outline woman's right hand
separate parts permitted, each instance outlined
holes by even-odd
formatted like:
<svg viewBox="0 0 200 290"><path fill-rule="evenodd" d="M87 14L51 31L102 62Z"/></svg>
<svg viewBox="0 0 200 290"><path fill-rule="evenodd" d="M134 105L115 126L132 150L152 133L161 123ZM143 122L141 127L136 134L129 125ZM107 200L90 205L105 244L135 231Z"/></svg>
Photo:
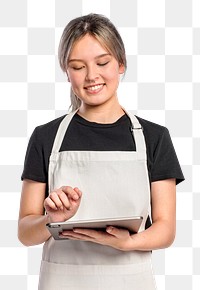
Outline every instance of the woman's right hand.
<svg viewBox="0 0 200 290"><path fill-rule="evenodd" d="M77 187L73 188L69 186L62 186L62 187L56 190L52 191L49 195L44 201L44 207L46 211L49 218L49 222L62 222L67 220L74 216L78 209L80 204L81 200L82 193Z"/></svg>

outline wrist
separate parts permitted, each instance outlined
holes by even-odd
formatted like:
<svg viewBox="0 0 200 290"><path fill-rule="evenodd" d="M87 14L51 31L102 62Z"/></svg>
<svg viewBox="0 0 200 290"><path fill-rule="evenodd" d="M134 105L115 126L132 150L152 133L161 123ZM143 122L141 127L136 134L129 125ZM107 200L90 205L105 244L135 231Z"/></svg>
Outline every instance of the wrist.
<svg viewBox="0 0 200 290"><path fill-rule="evenodd" d="M46 224L51 223L52 222L51 218L47 212L44 217L45 223Z"/></svg>

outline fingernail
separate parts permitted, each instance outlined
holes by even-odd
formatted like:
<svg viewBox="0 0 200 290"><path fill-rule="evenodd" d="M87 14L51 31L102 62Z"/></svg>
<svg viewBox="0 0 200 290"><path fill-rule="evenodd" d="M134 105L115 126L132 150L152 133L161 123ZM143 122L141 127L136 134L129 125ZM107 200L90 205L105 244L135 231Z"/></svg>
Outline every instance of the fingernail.
<svg viewBox="0 0 200 290"><path fill-rule="evenodd" d="M78 188L73 188L77 191L78 191L79 194L82 194L81 190Z"/></svg>
<svg viewBox="0 0 200 290"><path fill-rule="evenodd" d="M74 196L73 194L73 199L76 200L80 199L79 198L79 196L75 194Z"/></svg>
<svg viewBox="0 0 200 290"><path fill-rule="evenodd" d="M111 227L107 227L106 230L108 233L111 233L113 229L113 227L109 226Z"/></svg>

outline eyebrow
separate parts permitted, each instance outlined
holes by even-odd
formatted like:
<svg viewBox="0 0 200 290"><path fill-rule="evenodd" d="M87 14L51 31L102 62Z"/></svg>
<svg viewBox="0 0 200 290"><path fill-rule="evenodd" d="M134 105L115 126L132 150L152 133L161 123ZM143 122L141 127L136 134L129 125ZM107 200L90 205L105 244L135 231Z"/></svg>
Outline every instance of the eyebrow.
<svg viewBox="0 0 200 290"><path fill-rule="evenodd" d="M111 54L109 53L104 53L106 54L102 54L95 57L95 59L103 58L103 57L107 56L111 56ZM83 62L83 60L81 59L71 59L67 62L69 63L75 61Z"/></svg>

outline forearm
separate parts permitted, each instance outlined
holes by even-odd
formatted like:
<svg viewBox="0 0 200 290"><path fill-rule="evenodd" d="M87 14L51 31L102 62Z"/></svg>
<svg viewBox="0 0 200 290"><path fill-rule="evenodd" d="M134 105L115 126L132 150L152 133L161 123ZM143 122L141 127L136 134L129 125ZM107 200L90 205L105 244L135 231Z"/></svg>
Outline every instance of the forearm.
<svg viewBox="0 0 200 290"><path fill-rule="evenodd" d="M154 223L153 223L151 227L150 227L146 230L137 234L131 236L131 240L125 250L132 250L149 251L168 247L173 243L175 236L175 226L171 227L170 227L168 222L164 221L158 221Z"/></svg>
<svg viewBox="0 0 200 290"><path fill-rule="evenodd" d="M29 215L20 219L18 225L18 237L21 243L25 245L26 246L31 246L44 243L45 241L49 239L51 235L45 225L49 222L48 217L49 216L41 215Z"/></svg>

